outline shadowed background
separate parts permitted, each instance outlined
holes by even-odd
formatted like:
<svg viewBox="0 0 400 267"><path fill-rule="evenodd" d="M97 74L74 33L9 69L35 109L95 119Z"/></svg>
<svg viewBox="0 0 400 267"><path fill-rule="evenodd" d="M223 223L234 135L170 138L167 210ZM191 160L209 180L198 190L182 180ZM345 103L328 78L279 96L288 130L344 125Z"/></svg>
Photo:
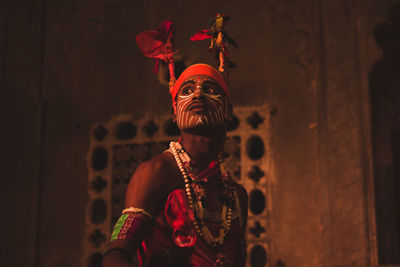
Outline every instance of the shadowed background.
<svg viewBox="0 0 400 267"><path fill-rule="evenodd" d="M155 28L165 17L174 20L177 35L175 43L186 65L198 62L214 64L212 56L206 52L207 42L189 42L189 36L206 27L209 20L220 10L232 16L226 30L238 42L240 49L230 48L230 56L237 66L230 71L230 88L234 107L266 105L270 107L270 152L274 165L277 183L271 198L273 209L270 223L267 267L354 266L400 266L400 119L399 98L400 10L398 1L386 0L310 0L187 1L125 0L1 0L0 5L0 60L1 190L2 215L1 266L34 266L38 267L91 266L83 259L86 210L88 199L88 172L87 159L91 127L97 123L110 121L114 117L128 114L137 119L171 114L168 89L152 71L155 63L142 55L133 38L141 31Z"/></svg>

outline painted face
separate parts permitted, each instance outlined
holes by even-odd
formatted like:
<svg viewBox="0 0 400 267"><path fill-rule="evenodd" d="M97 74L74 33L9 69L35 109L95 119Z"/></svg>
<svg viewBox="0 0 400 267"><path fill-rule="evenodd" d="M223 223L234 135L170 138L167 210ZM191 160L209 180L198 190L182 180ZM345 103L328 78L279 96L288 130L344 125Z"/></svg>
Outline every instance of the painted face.
<svg viewBox="0 0 400 267"><path fill-rule="evenodd" d="M183 83L177 95L177 103L175 109L176 120L179 128L184 131L192 129L213 128L220 128L224 127L226 122L225 115L226 105L227 105L225 96L222 90L216 81L209 77L204 75L195 75L187 78Z"/></svg>

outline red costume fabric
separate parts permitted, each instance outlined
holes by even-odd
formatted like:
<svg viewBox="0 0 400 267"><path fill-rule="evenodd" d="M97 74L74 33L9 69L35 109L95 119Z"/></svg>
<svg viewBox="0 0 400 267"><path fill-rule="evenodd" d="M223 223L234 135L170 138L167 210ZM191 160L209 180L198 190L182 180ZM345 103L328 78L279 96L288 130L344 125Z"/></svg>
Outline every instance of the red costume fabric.
<svg viewBox="0 0 400 267"><path fill-rule="evenodd" d="M192 224L191 216L195 216L190 209L187 202L186 192L182 189L177 189L170 193L166 202L164 212L156 217L155 223L151 234L144 239L139 250L139 259L142 266L165 266L180 266L209 267L213 266L216 260L216 252L201 238L196 236L196 232ZM228 266L236 266L235 264L243 253L242 251L243 247L240 241L244 239L244 233L237 216L232 222L231 229L226 238L222 247L222 252L227 255L228 262ZM207 227L214 236L218 236L220 227L220 222L206 222Z"/></svg>
<svg viewBox="0 0 400 267"><path fill-rule="evenodd" d="M201 64L196 64L192 65L185 69L177 80L174 86L171 91L172 101L175 105L176 97L183 82L189 77L195 75L204 75L208 76L212 78L220 85L224 92L227 97L229 96L228 84L227 83L220 72L211 66L210 65L199 63Z"/></svg>

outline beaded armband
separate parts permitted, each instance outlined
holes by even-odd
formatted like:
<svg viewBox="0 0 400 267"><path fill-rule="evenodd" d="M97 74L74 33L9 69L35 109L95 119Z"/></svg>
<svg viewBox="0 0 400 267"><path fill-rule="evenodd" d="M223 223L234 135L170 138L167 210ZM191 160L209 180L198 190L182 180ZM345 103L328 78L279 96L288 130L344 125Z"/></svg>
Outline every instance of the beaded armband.
<svg viewBox="0 0 400 267"><path fill-rule="evenodd" d="M132 207L122 210L122 214L116 223L113 229L111 236L111 241L119 239L123 239L123 240L131 238L137 231L143 232L143 230L147 229L151 223L153 219L151 215L144 210Z"/></svg>

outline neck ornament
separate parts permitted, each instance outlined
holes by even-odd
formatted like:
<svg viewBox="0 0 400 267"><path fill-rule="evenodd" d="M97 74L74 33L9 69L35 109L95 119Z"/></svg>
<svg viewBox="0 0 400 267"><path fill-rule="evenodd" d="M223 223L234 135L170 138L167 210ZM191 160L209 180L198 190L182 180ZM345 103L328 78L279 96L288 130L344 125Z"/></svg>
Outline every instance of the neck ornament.
<svg viewBox="0 0 400 267"><path fill-rule="evenodd" d="M190 158L188 154L178 142L170 142L170 150L173 154L184 180L186 193L188 201L189 207L195 215L192 222L197 234L203 238L210 247L218 249L223 245L223 242L230 229L232 218L232 209L235 204L235 195L231 177L229 173L225 171L220 162L212 162L209 169L201 172L199 176L194 175L196 172L193 167ZM221 199L223 202L221 214L221 225L218 238L213 236L205 223L206 210L204 206L206 196L202 185L207 182L207 176L211 175L215 176L218 172L221 173L219 185L221 186Z"/></svg>

